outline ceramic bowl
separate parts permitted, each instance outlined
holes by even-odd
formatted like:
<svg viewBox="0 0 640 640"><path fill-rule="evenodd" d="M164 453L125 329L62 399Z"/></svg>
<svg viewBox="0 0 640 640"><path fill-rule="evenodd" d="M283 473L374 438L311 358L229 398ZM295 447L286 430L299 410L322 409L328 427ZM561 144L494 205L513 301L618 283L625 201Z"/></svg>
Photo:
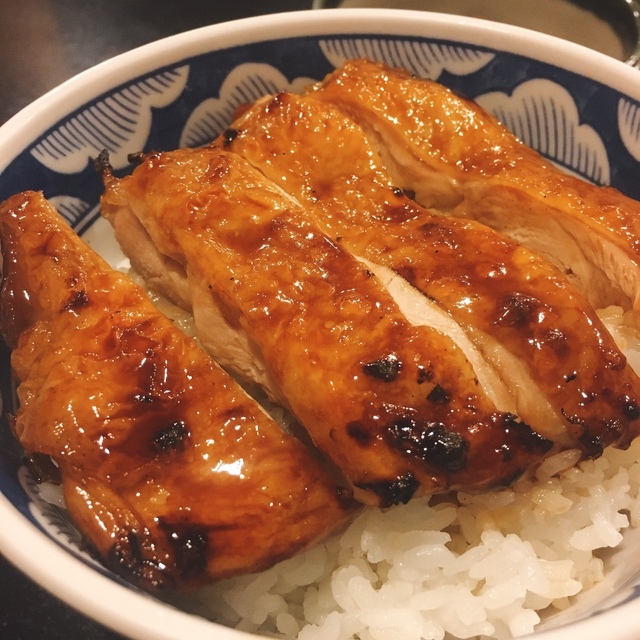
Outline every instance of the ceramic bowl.
<svg viewBox="0 0 640 640"><path fill-rule="evenodd" d="M204 143L222 130L236 107L269 92L299 89L328 73L348 58L366 57L409 68L414 74L438 80L479 103L503 121L523 141L566 170L599 184L614 186L634 198L640 198L640 72L613 59L574 44L510 26L447 15L391 10L329 10L275 15L213 26L169 38L120 56L79 75L35 102L0 128L0 200L24 189L42 190L75 229L116 266L121 257L98 217L97 205L102 185L91 161L105 147L116 170L127 170L130 151L167 149ZM0 428L0 552L47 589L81 611L129 637L142 639L213 638L228 640L253 637L181 611L127 585L82 552L77 535L63 509L44 499L5 423ZM560 627L537 634L540 639L632 639L640 633L640 539L630 534L606 580L583 605L568 613Z"/></svg>

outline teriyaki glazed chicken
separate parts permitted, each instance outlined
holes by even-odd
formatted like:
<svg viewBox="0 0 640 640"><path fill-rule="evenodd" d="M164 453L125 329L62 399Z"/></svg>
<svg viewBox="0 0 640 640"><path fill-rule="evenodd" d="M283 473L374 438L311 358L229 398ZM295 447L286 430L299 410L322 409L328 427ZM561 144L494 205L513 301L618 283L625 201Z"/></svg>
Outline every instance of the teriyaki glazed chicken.
<svg viewBox="0 0 640 640"><path fill-rule="evenodd" d="M601 310L614 304L632 332L640 299L640 204L609 188L598 187L565 174L516 139L491 116L443 86L367 60L353 60L301 94L272 94L242 108L219 138L200 148L138 153L131 174L116 178L104 153L96 162L105 185L100 207L136 276L118 273L76 236L40 193L16 194L0 207L3 264L1 330L11 352L19 402L11 425L27 455L52 461L69 512L91 550L111 569L145 588L190 590L226 577L261 571L342 531L362 509L389 509L424 497L496 491L534 475L543 461L561 456L564 469L601 456L607 447L626 449L640 432L640 380L601 317ZM148 293L192 315L196 338L187 336L154 305Z"/></svg>

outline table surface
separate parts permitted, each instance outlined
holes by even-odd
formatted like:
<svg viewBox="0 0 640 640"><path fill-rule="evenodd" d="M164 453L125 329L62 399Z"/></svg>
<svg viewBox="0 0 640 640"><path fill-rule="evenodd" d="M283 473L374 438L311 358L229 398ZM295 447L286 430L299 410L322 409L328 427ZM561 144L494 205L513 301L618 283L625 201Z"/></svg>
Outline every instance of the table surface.
<svg viewBox="0 0 640 640"><path fill-rule="evenodd" d="M0 124L46 92L77 73L117 54L169 35L206 25L254 15L311 8L311 0L173 0L24 0L18 2L0 0L0 23L2 30L0 41ZM8 640L123 640L121 636L95 623L50 595L9 564L6 559L0 558L0 639Z"/></svg>

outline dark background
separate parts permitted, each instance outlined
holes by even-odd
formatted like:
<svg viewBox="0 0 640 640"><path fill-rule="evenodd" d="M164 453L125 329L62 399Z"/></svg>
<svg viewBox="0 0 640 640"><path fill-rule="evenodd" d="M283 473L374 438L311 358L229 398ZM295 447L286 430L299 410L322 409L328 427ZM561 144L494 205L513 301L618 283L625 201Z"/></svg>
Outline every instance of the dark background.
<svg viewBox="0 0 640 640"><path fill-rule="evenodd" d="M256 15L311 8L312 0L18 0L0 0L0 123L44 93L77 73L117 54L166 36L214 23Z"/></svg>

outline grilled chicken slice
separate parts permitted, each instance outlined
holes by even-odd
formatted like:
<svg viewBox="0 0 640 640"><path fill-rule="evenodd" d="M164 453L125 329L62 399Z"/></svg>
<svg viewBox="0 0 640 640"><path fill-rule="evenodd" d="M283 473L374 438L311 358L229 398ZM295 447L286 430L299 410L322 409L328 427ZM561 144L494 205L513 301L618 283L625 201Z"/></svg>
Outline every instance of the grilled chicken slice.
<svg viewBox="0 0 640 640"><path fill-rule="evenodd" d="M114 271L73 233L39 193L24 193L10 199L0 207L0 234L4 259L1 329L12 351L12 366L18 381L19 408L14 421L16 435L28 454L49 456L59 468L68 512L103 560L117 572L145 587L189 588L222 577L263 569L309 546L345 522L356 504L304 445L281 429L213 360L155 309L142 290L123 274Z"/></svg>
<svg viewBox="0 0 640 640"><path fill-rule="evenodd" d="M558 270L538 256L475 221L443 217L422 208L396 188L361 128L337 109L308 97L284 94L262 100L237 119L215 144L242 156L304 204L312 219L329 235L354 254L390 269L444 308L459 323L510 387L518 416L561 447L576 447L589 456L599 455L607 444L627 445L640 429L639 408L640 382L591 307Z"/></svg>
<svg viewBox="0 0 640 640"><path fill-rule="evenodd" d="M314 98L336 105L360 124L375 143L394 179L401 188L414 192L417 201L455 215L479 220L546 257L571 278L596 309L616 303L626 309L640 310L640 205L611 188L598 187L562 172L518 140L475 103L461 98L440 84L413 77L406 72L369 61L351 61L329 76L313 92Z"/></svg>
<svg viewBox="0 0 640 640"><path fill-rule="evenodd" d="M351 480L360 501L384 506L407 501L416 494L458 488L474 490L510 482L547 452L552 444L507 413L498 411L485 394L461 349L446 335L425 325L415 326L407 320L379 279L365 266L321 232L298 203L236 155L210 148L147 155L131 176L118 180L106 173L102 209L136 268L153 273L150 265L137 265L137 243L129 239L146 235L157 251L157 260L182 265L187 291L173 297L191 299L198 333L216 356L232 366L215 334L222 318L230 327L229 332L246 334L245 343L263 362L260 368L274 385L269 392L287 406L306 429L315 443ZM138 232L126 231L138 224Z"/></svg>

